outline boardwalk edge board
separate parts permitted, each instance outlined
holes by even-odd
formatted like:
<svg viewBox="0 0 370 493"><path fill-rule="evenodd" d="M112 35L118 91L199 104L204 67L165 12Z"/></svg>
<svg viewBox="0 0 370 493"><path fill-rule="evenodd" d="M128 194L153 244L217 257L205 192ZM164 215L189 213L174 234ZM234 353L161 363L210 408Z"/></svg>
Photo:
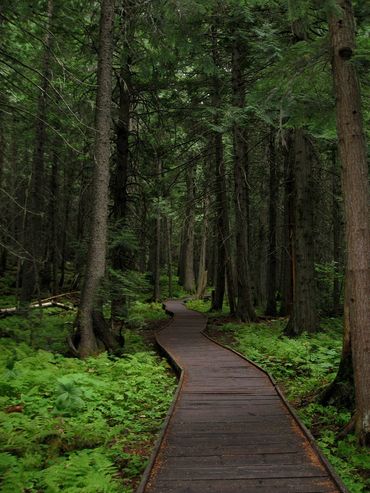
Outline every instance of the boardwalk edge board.
<svg viewBox="0 0 370 493"><path fill-rule="evenodd" d="M312 434L303 423L296 412L287 400L272 375L256 363L250 360L245 356L232 348L224 345L214 339L206 333L208 325L208 318L204 313L196 312L201 314L207 320L206 327L200 332L203 336L218 346L233 353L249 363L265 374L268 378L291 416L309 442L330 477L338 488L341 493L350 493L318 446ZM162 306L165 311L171 318L155 335L156 344L160 353L167 359L179 378L179 382L177 388L173 401L167 413L147 465L142 476L142 478L136 493L144 493L165 436L174 410L178 401L182 389L184 378L184 371L171 354L159 342L157 338L158 334L170 326L174 321L174 313L167 309L166 302ZM184 305L189 300L182 300Z"/></svg>
<svg viewBox="0 0 370 493"><path fill-rule="evenodd" d="M263 372L269 379L292 417L308 440L314 451L329 474L338 487L341 493L349 493L348 489L345 486L340 478L335 471L333 467L324 455L318 446L312 434L301 420L297 413L287 400L285 396L271 374L256 363L250 360L239 352L218 342L203 331L202 335L219 346L234 353Z"/></svg>
<svg viewBox="0 0 370 493"><path fill-rule="evenodd" d="M184 372L183 370L166 350L161 346L156 337L156 344L160 353L169 361L179 379L178 385L171 405L167 413L154 446L154 447L143 474L136 493L144 493L148 481L153 467L166 434L169 424L171 418L181 392L184 378ZM174 314L166 309L165 304L163 304L163 308L168 315L172 317L161 329L156 332L156 334L169 327L173 322L173 318Z"/></svg>

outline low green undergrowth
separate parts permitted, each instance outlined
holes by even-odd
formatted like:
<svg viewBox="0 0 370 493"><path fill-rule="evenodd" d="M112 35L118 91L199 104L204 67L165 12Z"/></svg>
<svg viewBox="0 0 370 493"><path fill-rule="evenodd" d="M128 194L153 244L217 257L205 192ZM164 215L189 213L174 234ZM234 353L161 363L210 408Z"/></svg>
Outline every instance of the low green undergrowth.
<svg viewBox="0 0 370 493"><path fill-rule="evenodd" d="M26 320L15 316L0 320L0 329L3 336L0 341L0 493L56 493L64 491L68 493L127 493L132 492L151 452L151 448L171 402L176 385L176 381L166 362L160 359L145 344L136 331L126 330L125 357L112 359L105 354L85 360L66 358L61 354L65 349L65 335L74 314L66 312L55 314L45 311L35 330L32 324L32 317ZM159 308L151 306L146 309L146 318L159 319ZM34 334L31 342L30 334L33 330Z"/></svg>
<svg viewBox="0 0 370 493"><path fill-rule="evenodd" d="M283 336L283 330L286 324L286 320L275 320L265 323L247 324L227 323L216 327L221 340L228 342L232 341L231 346L268 371L282 387L289 400L295 405L302 420L314 434L319 445L342 478L351 493L365 493L370 487L369 477L370 463L368 453L358 446L354 436L350 435L340 441L336 440L337 433L350 421L351 413L348 409L338 409L331 406L323 406L317 403L317 396L334 378L339 364L342 344L342 322L338 319L326 319L322 325L322 331L314 335L305 335L292 339Z"/></svg>

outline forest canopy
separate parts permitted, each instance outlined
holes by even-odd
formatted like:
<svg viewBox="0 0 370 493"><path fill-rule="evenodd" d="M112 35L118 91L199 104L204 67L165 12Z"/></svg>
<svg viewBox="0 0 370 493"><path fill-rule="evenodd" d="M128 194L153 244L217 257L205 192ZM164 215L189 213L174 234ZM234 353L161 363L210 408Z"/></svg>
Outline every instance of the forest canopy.
<svg viewBox="0 0 370 493"><path fill-rule="evenodd" d="M114 357L125 356L125 332L137 315L137 307L174 298L208 299L210 312L225 313L242 324L281 318L285 337L320 334L327 318L344 318L343 350L336 377L321 395L322 402L344 405L354 415L351 423L362 446L370 443L369 218L368 144L370 136L370 5L360 0L105 0L38 0L34 2L1 0L0 11L0 318L28 320L53 305L70 312L67 355L84 359L106 352Z"/></svg>

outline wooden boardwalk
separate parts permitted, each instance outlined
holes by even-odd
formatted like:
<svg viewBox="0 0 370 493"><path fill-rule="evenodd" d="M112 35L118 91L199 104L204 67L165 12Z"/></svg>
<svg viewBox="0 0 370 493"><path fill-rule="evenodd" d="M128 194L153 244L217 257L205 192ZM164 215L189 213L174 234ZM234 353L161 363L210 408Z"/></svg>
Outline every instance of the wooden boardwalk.
<svg viewBox="0 0 370 493"><path fill-rule="evenodd" d="M178 392L157 447L147 468L137 493L334 493L346 491L317 450L311 439L291 412L268 375L240 356L218 345L202 335L208 321L202 314L187 310L181 302L168 302L166 309L174 314L173 321L163 330L156 335L158 343L171 359L182 371Z"/></svg>

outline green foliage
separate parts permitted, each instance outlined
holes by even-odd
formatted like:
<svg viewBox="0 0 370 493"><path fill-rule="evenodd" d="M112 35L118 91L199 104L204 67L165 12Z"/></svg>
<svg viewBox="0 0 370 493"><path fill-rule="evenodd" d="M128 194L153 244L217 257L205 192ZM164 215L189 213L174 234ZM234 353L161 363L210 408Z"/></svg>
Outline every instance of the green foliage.
<svg viewBox="0 0 370 493"><path fill-rule="evenodd" d="M159 429L172 399L176 381L168 372L168 364L158 359L154 352L149 351L139 336L130 330L126 332L127 353L122 359L110 358L105 354L84 361L65 357L42 350L34 350L24 342L17 342L7 338L0 339L0 441L2 445L0 456L1 493L39 492L54 493L64 491L71 493L84 492L131 492L135 481L143 470L155 436ZM146 309L147 318L163 315L164 311L152 306Z"/></svg>
<svg viewBox="0 0 370 493"><path fill-rule="evenodd" d="M139 301L135 301L131 306L129 312L129 316L127 320L128 323L131 328L143 328L148 321L166 320L167 316L162 306L162 304L158 303L144 303Z"/></svg>
<svg viewBox="0 0 370 493"><path fill-rule="evenodd" d="M30 311L28 317L23 317L15 315L0 319L0 336L5 337L9 337L18 342L24 342L30 345L36 349L42 348L47 350L64 354L67 352L66 339L75 318L75 310L68 311L57 308L45 308L40 310L36 308Z"/></svg>

